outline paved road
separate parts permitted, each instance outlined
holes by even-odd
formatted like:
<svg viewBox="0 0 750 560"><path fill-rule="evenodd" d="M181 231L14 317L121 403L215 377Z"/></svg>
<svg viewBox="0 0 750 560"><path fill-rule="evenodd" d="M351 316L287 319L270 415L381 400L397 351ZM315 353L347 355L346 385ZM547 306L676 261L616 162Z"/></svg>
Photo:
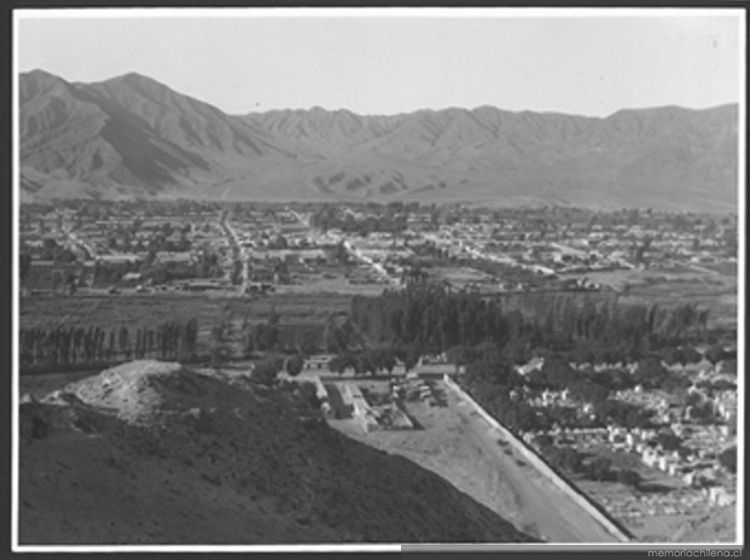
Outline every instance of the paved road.
<svg viewBox="0 0 750 560"><path fill-rule="evenodd" d="M511 449L510 445L503 446L497 443L502 436L472 409L469 404L456 396L452 391L448 391L450 405L457 413L466 429L466 434L484 449L488 458L497 462L497 466L514 494L513 499L518 503L521 514L519 528L534 533L551 542L620 542L582 508L529 464L516 452L506 455L506 449Z"/></svg>

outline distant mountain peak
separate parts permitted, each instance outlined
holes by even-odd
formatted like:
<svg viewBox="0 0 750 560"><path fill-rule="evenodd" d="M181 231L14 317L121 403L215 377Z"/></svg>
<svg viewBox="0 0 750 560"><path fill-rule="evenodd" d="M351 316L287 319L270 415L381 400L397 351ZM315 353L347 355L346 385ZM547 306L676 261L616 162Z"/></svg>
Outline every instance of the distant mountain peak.
<svg viewBox="0 0 750 560"><path fill-rule="evenodd" d="M91 84L91 86L97 86L112 89L121 89L126 88L150 95L167 93L172 94L182 95L177 92L165 84L145 75L135 72L130 72ZM88 84L81 84L84 88Z"/></svg>
<svg viewBox="0 0 750 560"><path fill-rule="evenodd" d="M133 71L115 76L98 83L145 83L154 84L165 88L169 88L166 85L146 75Z"/></svg>
<svg viewBox="0 0 750 560"><path fill-rule="evenodd" d="M65 90L69 87L69 83L60 77L40 69L35 69L28 72L20 74L19 80L22 102L29 98L55 89L59 92Z"/></svg>
<svg viewBox="0 0 750 560"><path fill-rule="evenodd" d="M65 81L60 77L55 75L42 69L37 68L20 74L23 79L48 80L61 81Z"/></svg>

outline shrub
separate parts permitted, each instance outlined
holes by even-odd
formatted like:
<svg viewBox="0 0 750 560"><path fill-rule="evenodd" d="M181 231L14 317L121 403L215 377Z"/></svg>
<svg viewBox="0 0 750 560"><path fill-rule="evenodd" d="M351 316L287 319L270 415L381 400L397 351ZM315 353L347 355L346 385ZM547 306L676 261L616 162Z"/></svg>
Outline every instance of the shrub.
<svg viewBox="0 0 750 560"><path fill-rule="evenodd" d="M606 458L600 457L596 457L589 465L588 472L591 479L600 481L605 480L609 477L612 461Z"/></svg>
<svg viewBox="0 0 750 560"><path fill-rule="evenodd" d="M280 360L276 358L266 358L266 359L256 364L251 377L256 381L265 385L271 385L275 383L277 374L281 371L282 365Z"/></svg>
<svg viewBox="0 0 750 560"><path fill-rule="evenodd" d="M666 432L663 432L657 435L656 442L660 444L663 449L667 451L673 451L678 449L681 445L683 440L670 431Z"/></svg>
<svg viewBox="0 0 750 560"><path fill-rule="evenodd" d="M720 465L732 473L736 473L737 461L737 449L735 445L723 451L718 457Z"/></svg>
<svg viewBox="0 0 750 560"><path fill-rule="evenodd" d="M304 366L304 359L301 355L296 355L286 360L286 371L290 376L295 377L300 374Z"/></svg>
<svg viewBox="0 0 750 560"><path fill-rule="evenodd" d="M617 476L617 480L621 483L633 487L637 487L641 480L641 478L638 472L631 470L619 470Z"/></svg>

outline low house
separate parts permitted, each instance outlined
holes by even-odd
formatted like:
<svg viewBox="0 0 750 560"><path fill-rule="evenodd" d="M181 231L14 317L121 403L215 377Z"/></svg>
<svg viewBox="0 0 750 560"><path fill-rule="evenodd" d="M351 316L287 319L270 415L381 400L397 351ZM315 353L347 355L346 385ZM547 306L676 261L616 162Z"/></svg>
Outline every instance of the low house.
<svg viewBox="0 0 750 560"><path fill-rule="evenodd" d="M328 392L324 385L318 376L314 376L312 381L315 386L316 390L316 396L320 402L328 401Z"/></svg>
<svg viewBox="0 0 750 560"><path fill-rule="evenodd" d="M333 357L333 355L324 354L326 355L316 355L308 357L304 364L305 369L315 369L319 370L327 368L329 363Z"/></svg>
<svg viewBox="0 0 750 560"><path fill-rule="evenodd" d="M720 507L725 507L733 504L735 500L734 496L729 493L724 486L714 486L708 489L708 500L710 504Z"/></svg>
<svg viewBox="0 0 750 560"><path fill-rule="evenodd" d="M156 260L163 263L191 263L194 259L193 255L190 251L181 252L159 251L156 254Z"/></svg>
<svg viewBox="0 0 750 560"><path fill-rule="evenodd" d="M641 452L641 459L644 464L652 469L656 465L658 460L658 456L657 451L652 447L648 446Z"/></svg>
<svg viewBox="0 0 750 560"><path fill-rule="evenodd" d="M132 263L130 264L141 262L144 260L142 256L134 254L129 254L121 253L123 254L105 255L98 255L95 260L100 262L104 264L117 264Z"/></svg>
<svg viewBox="0 0 750 560"><path fill-rule="evenodd" d="M143 274L136 272L128 272L120 279L120 284L126 286L135 286L141 283L143 279Z"/></svg>
<svg viewBox="0 0 750 560"><path fill-rule="evenodd" d="M683 473L682 480L685 485L692 487L696 486L697 484L696 472L692 470L688 470L688 471Z"/></svg>
<svg viewBox="0 0 750 560"><path fill-rule="evenodd" d="M335 416L335 411L329 402L325 401L323 402L322 402L320 407L323 414L326 418L334 418Z"/></svg>
<svg viewBox="0 0 750 560"><path fill-rule="evenodd" d="M264 294L270 291L276 291L273 285L268 283L258 282L248 282L245 287L245 293L257 293Z"/></svg>

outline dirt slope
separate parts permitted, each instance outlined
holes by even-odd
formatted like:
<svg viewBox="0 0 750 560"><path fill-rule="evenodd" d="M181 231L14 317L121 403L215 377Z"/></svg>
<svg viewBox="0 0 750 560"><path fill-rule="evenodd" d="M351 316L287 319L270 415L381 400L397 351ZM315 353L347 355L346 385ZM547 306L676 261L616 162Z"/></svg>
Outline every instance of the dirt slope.
<svg viewBox="0 0 750 560"><path fill-rule="evenodd" d="M453 392L446 391L447 407L429 407L423 403L408 403L408 412L424 427L424 431L374 432L365 435L351 420L338 420L331 423L337 428L357 439L378 449L403 456L436 473L525 532L554 543L615 542L615 538L588 513L513 450L501 434L490 428L489 424Z"/></svg>
<svg viewBox="0 0 750 560"><path fill-rule="evenodd" d="M523 541L532 539L431 472L422 469L410 461L369 448L330 429L291 389L267 390L241 380L234 382L198 374L171 363L135 362L71 384L39 402L21 403L19 543L24 544L238 544L340 542L418 542Z"/></svg>

